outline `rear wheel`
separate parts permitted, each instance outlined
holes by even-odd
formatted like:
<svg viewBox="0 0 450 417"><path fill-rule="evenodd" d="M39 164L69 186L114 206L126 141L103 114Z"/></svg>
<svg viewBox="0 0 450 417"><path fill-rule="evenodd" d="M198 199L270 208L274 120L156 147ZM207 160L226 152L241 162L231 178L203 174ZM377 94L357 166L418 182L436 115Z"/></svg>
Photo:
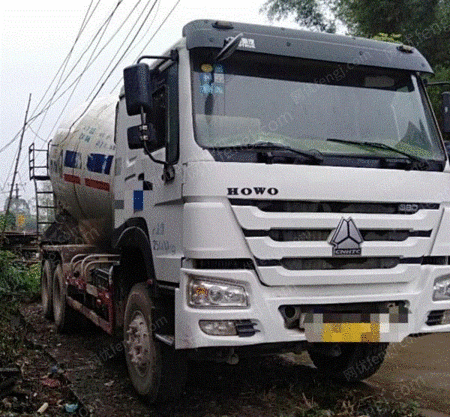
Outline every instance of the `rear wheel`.
<svg viewBox="0 0 450 417"><path fill-rule="evenodd" d="M52 320L53 318L53 266L51 261L45 260L42 265L41 284L41 298L43 311L46 318Z"/></svg>
<svg viewBox="0 0 450 417"><path fill-rule="evenodd" d="M73 330L75 322L75 316L76 312L67 304L67 287L64 278L61 264L58 264L53 275L53 308L55 324L58 332L65 333Z"/></svg>
<svg viewBox="0 0 450 417"><path fill-rule="evenodd" d="M125 349L127 365L130 378L137 392L144 397L151 403L168 401L181 395L187 375L187 361L183 352L177 351L172 347L164 344L154 338L154 305L151 299L146 284L140 283L133 286L129 295L125 311L124 330Z"/></svg>
<svg viewBox="0 0 450 417"><path fill-rule="evenodd" d="M350 382L355 382L363 380L374 374L380 367L385 357L388 343L314 343L308 348L308 352L311 359L320 372L330 378L341 381Z"/></svg>

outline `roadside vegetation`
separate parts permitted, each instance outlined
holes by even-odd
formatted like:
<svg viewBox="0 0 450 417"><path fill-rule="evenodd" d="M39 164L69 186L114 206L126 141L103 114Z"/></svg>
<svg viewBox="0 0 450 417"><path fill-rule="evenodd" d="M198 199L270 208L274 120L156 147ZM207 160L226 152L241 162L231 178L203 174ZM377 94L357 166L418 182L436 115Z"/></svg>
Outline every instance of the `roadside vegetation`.
<svg viewBox="0 0 450 417"><path fill-rule="evenodd" d="M7 296L13 296L29 298L34 298L38 296L40 289L40 265L37 263L30 266L24 264L14 253L7 251L0 251L0 297Z"/></svg>
<svg viewBox="0 0 450 417"><path fill-rule="evenodd" d="M21 302L37 300L40 288L40 264L35 264L28 266L23 264L19 258L14 253L7 251L0 251L0 367L4 367L10 365L21 353L23 346L23 336L16 331L20 323L19 308Z"/></svg>

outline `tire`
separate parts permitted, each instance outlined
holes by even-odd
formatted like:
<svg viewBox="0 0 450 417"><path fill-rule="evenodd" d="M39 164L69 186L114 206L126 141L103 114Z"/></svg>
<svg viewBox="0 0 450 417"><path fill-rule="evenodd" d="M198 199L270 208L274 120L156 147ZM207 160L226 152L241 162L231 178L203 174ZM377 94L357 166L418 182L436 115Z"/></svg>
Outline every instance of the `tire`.
<svg viewBox="0 0 450 417"><path fill-rule="evenodd" d="M165 402L172 400L180 396L185 384L187 373L187 360L184 353L162 343L154 338L152 322L155 309L147 288L146 284L140 283L133 286L128 297L125 311L124 330L125 353L129 376L136 391L150 403Z"/></svg>
<svg viewBox="0 0 450 417"><path fill-rule="evenodd" d="M54 271L52 262L48 260L45 260L42 265L41 282L41 299L44 316L49 320L53 320L53 277Z"/></svg>
<svg viewBox="0 0 450 417"><path fill-rule="evenodd" d="M53 312L56 328L59 333L65 333L72 332L76 323L76 312L68 305L66 300L67 288L65 281L61 264L57 264L53 276Z"/></svg>
<svg viewBox="0 0 450 417"><path fill-rule="evenodd" d="M308 349L308 353L315 366L318 368L319 372L332 379L344 382L357 382L366 379L375 373L380 367L385 357L388 343L313 343Z"/></svg>

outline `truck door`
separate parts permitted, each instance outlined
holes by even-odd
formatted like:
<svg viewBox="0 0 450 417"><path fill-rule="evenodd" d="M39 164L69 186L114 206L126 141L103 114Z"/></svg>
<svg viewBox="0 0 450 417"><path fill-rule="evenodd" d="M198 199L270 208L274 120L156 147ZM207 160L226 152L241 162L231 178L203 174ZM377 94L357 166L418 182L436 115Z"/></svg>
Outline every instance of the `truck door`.
<svg viewBox="0 0 450 417"><path fill-rule="evenodd" d="M141 149L135 150L129 149L127 141L127 127L139 125L139 116L128 117L126 114L124 97L119 102L116 137L118 141L115 184L115 228L119 227L130 218L142 218L147 225L156 276L158 280L178 282L182 253L182 201L181 196L182 178L179 160L178 63L175 62L153 72L152 87L153 108L151 118L157 140L153 148L148 149L154 161L169 161L168 166L155 162Z"/></svg>

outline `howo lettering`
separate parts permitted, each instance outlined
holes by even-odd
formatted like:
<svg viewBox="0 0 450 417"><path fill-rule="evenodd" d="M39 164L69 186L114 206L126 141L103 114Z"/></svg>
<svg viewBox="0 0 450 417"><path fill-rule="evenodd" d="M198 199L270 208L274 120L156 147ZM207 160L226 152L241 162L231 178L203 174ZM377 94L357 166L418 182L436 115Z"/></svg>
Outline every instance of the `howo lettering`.
<svg viewBox="0 0 450 417"><path fill-rule="evenodd" d="M42 237L42 299L45 315L54 321L59 332L75 328L79 312L108 332L123 339L130 378L136 390L150 402L172 399L182 391L189 359L235 362L240 356L307 350L318 369L333 379L359 381L377 372L389 343L401 342L406 336L450 331L450 167L443 141L427 96L421 75L433 72L418 50L371 40L248 24L203 20L185 25L182 39L162 56L146 56L124 70L124 86L119 97L99 98L86 113L84 105L59 127L48 151L48 169L57 207L57 217ZM32 179L47 180L31 167Z"/></svg>
<svg viewBox="0 0 450 417"><path fill-rule="evenodd" d="M264 187L259 187L247 188L249 187L239 189L238 187L233 187L235 188L228 188L228 193L226 194L230 196L235 195L241 195L248 196L252 194L258 195L262 195L266 193L273 196L279 193L278 189L277 189L273 187L268 188Z"/></svg>

